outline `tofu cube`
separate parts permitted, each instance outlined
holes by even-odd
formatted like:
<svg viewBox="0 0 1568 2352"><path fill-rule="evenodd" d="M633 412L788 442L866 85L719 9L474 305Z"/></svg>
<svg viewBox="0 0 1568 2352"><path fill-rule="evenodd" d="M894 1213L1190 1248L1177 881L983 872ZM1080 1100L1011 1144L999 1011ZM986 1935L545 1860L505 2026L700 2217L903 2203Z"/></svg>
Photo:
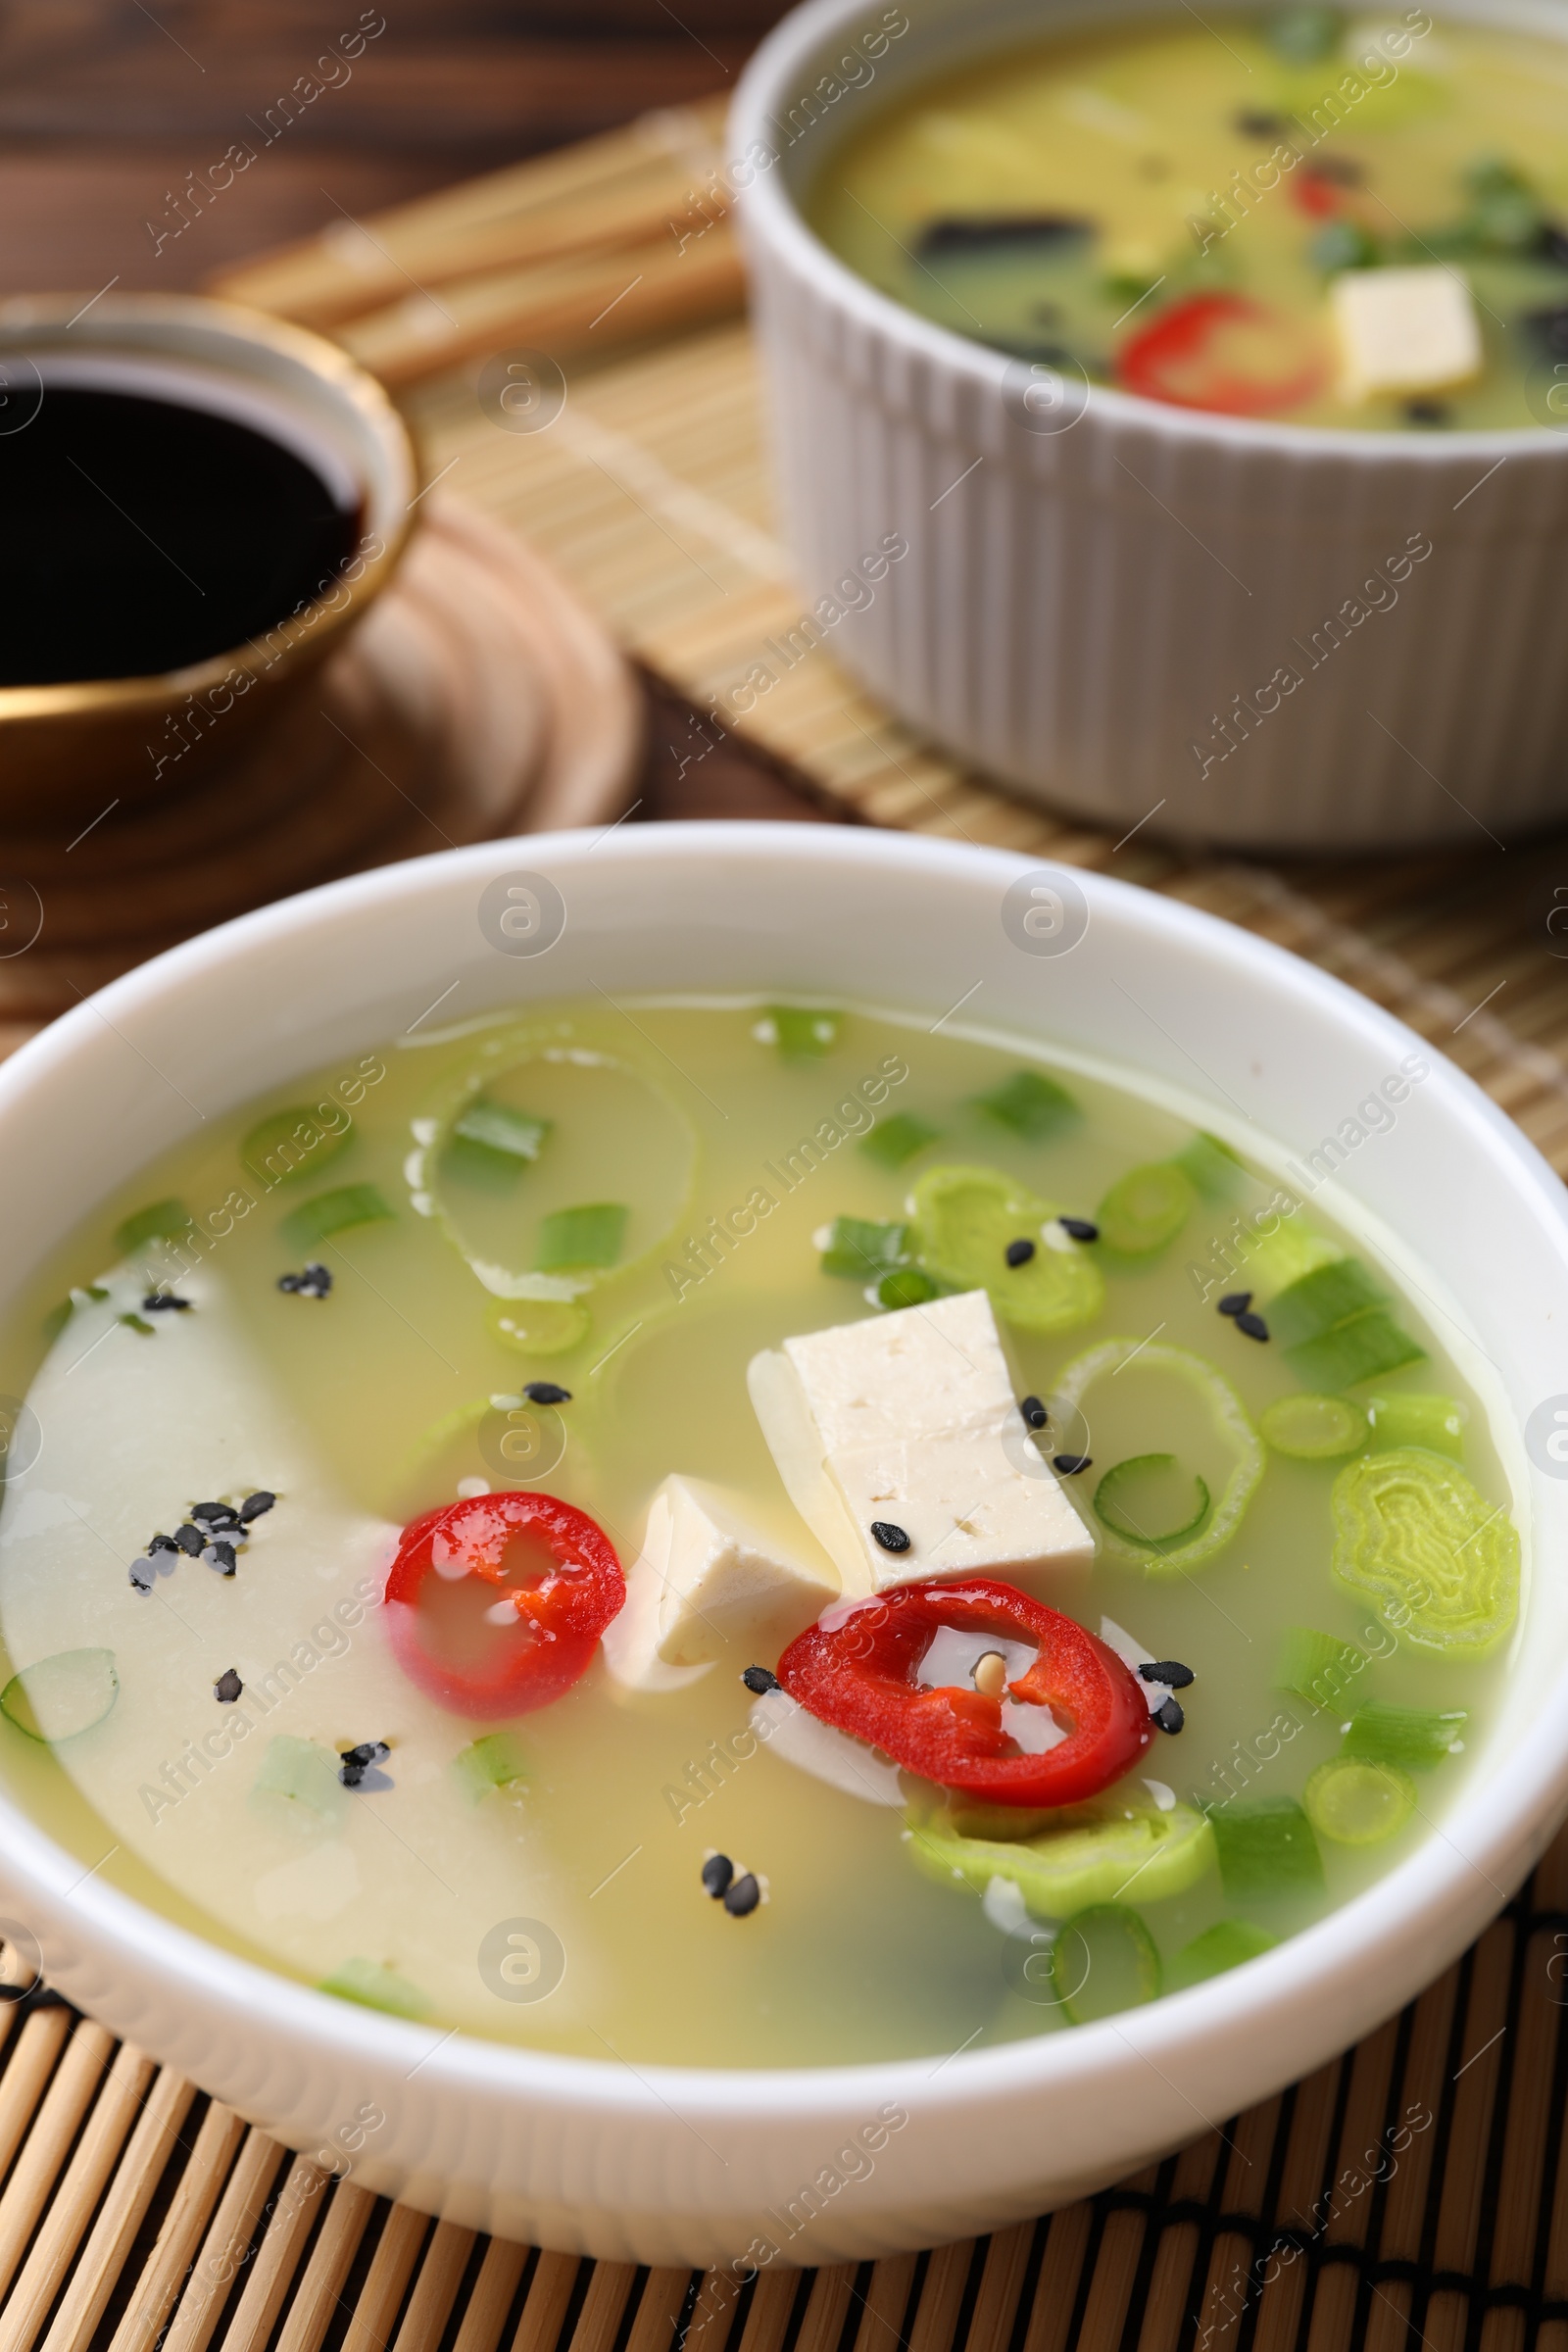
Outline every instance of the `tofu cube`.
<svg viewBox="0 0 1568 2352"><path fill-rule="evenodd" d="M751 1662L768 1663L840 1593L840 1583L829 1562L799 1561L749 1524L723 1489L674 1474L663 1482L651 1503L643 1546L627 1577L627 1602L603 1639L607 1662L614 1678L627 1687L646 1690L678 1689L723 1658L733 1658L737 1671Z"/></svg>
<svg viewBox="0 0 1568 2352"><path fill-rule="evenodd" d="M988 1294L977 1290L784 1341L782 1351L798 1375L825 1455L889 1440L934 1435L1015 1404L1012 1383Z"/></svg>
<svg viewBox="0 0 1568 2352"><path fill-rule="evenodd" d="M1408 396L1442 391L1474 379L1485 363L1476 306L1462 274L1443 265L1417 268L1360 270L1344 272L1333 282L1331 303L1343 360L1342 389L1345 399L1357 403L1378 394Z"/></svg>
<svg viewBox="0 0 1568 2352"><path fill-rule="evenodd" d="M988 1295L979 1291L796 1338L753 1360L748 1377L754 1407L791 1499L841 1573L846 1596L862 1597L906 1583L987 1572L1033 1583L1089 1567L1095 1540L1024 1429ZM891 1522L910 1538L907 1551L888 1551L870 1532L874 1521Z"/></svg>
<svg viewBox="0 0 1568 2352"><path fill-rule="evenodd" d="M861 1565L873 1592L909 1582L1004 1570L1009 1581L1033 1582L1047 1574L1089 1569L1095 1554L1095 1542L1043 1456L1038 1453L1010 1400L1003 1413L937 1433L846 1450L828 1457L828 1468L856 1527ZM870 1532L873 1522L893 1523L910 1538L907 1551L885 1551Z"/></svg>

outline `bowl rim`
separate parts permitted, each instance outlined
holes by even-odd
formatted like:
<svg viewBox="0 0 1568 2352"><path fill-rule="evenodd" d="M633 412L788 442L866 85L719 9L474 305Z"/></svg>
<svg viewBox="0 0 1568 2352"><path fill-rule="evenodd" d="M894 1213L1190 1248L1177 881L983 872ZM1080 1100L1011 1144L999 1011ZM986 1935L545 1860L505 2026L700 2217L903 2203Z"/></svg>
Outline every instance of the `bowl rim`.
<svg viewBox="0 0 1568 2352"><path fill-rule="evenodd" d="M173 699L203 695L241 675L254 685L291 673L305 655L331 644L351 622L359 619L394 575L416 520L411 503L420 467L412 434L383 387L341 347L292 321L232 302L198 294L126 292L92 303L82 352L114 353L119 329L128 353L144 358L154 350L176 371L183 359L253 384L255 377L175 346L147 343L137 326L203 330L233 345L259 346L317 383L353 423L360 450L374 442L406 476L411 499L381 538L380 554L360 559L364 567L341 605L318 593L272 622L261 641L247 639L176 670L35 685L0 685L0 725L46 721L74 714L95 717L140 712L151 719ZM0 302L0 357L24 354L31 343L56 348L83 312L78 296L42 293L17 295ZM287 630L283 652L267 659L266 638Z"/></svg>
<svg viewBox="0 0 1568 2352"><path fill-rule="evenodd" d="M98 1879L0 1791L5 1876L107 1953L160 1972L166 1995L186 1988L198 2006L220 2005L239 2031L257 2020L322 2064L345 2054L424 2077L429 2091L658 2123L660 2116L720 2127L768 2116L837 2122L850 2102L874 2095L915 2102L924 2117L1008 2094L1068 2091L1139 2059L1165 2075L1187 2046L1243 2036L1309 1991L1321 2000L1325 1976L1351 1995L1356 1976L1376 1956L1449 1951L1466 1873L1481 1872L1502 1904L1543 1847L1568 1791L1568 1660L1510 1757L1507 1779L1463 1790L1436 1833L1369 1887L1245 1968L1102 2023L953 2054L933 2069L928 2055L838 2066L709 2069L563 2054L422 2026L351 2005L216 1944ZM1145 926L1172 950L1292 993L1305 1015L1386 1052L1415 1050L1433 1062L1422 1098L1480 1125L1497 1170L1568 1254L1568 1198L1545 1158L1467 1075L1417 1033L1321 968L1198 908L1085 869L1062 869L1012 852L866 828L710 820L616 829L532 835L526 855L563 875L598 852L592 873L748 857L763 867L783 859L901 877L957 876L1003 889L1022 875L1069 871L1095 910ZM514 870L520 843L506 838L340 879L244 915L164 953L84 1001L0 1064L0 1127L39 1079L70 1063L79 1043L199 989L206 978L277 945L465 884ZM1532 1486L1533 1519L1548 1499L1568 1513L1568 1494L1549 1497Z"/></svg>
<svg viewBox="0 0 1568 2352"><path fill-rule="evenodd" d="M817 297L863 328L1000 401L1012 359L935 322L884 294L836 256L811 228L787 185L773 127L793 94L787 87L822 43L860 18L865 0L802 0L759 43L737 83L725 128L732 187L738 163L760 144L772 159L737 190L738 217L745 236L765 241ZM1108 386L1089 384L1077 423L1098 413L1109 427L1161 435L1199 449L1215 445L1285 458L1405 466L1420 479L1446 464L1519 454L1544 458L1549 450L1568 458L1568 435L1543 425L1459 429L1433 436L1343 426L1303 425L1179 407ZM963 13L971 0L935 0L949 16ZM1148 0L1150 6L1173 11L1177 0Z"/></svg>

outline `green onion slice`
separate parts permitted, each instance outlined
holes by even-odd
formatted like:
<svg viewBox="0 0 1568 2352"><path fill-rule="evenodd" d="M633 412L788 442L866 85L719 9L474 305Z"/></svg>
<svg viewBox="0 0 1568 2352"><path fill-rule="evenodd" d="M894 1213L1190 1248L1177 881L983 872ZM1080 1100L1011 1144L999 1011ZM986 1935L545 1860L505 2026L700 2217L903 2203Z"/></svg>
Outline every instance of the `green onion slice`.
<svg viewBox="0 0 1568 2352"><path fill-rule="evenodd" d="M170 1198L153 1203L134 1213L118 1227L115 1237L117 1249L123 1255L132 1255L143 1250L150 1241L179 1239L193 1229L195 1220L184 1202L176 1198Z"/></svg>
<svg viewBox="0 0 1568 2352"><path fill-rule="evenodd" d="M1172 1163L1182 1171L1200 1196L1209 1200L1223 1200L1233 1197L1245 1169L1237 1153L1219 1139L1204 1131L1199 1131L1189 1145L1173 1157Z"/></svg>
<svg viewBox="0 0 1568 2352"><path fill-rule="evenodd" d="M1355 1688L1369 1661L1364 1651L1332 1636L1303 1627L1286 1628L1274 1680L1280 1688L1293 1691L1317 1708L1343 1707L1347 1692Z"/></svg>
<svg viewBox="0 0 1568 2352"><path fill-rule="evenodd" d="M1227 1918L1214 1924L1175 1955L1165 1970L1165 1990L1174 1991L1207 1981L1274 1948L1279 1939L1247 1921Z"/></svg>
<svg viewBox="0 0 1568 2352"><path fill-rule="evenodd" d="M552 1122L480 1096L473 1100L453 1124L452 1135L469 1146L497 1154L514 1163L536 1160L551 1130Z"/></svg>
<svg viewBox="0 0 1568 2352"><path fill-rule="evenodd" d="M266 1189L322 1171L343 1151L352 1130L352 1120L333 1103L337 1124L325 1123L312 1105L294 1105L270 1115L251 1128L241 1143L239 1156L248 1173Z"/></svg>
<svg viewBox="0 0 1568 2352"><path fill-rule="evenodd" d="M1360 1846L1378 1842L1396 1834L1410 1818L1418 1802L1415 1787L1407 1773L1396 1765L1342 1755L1319 1766L1308 1779L1303 1799L1307 1817L1318 1834L1334 1842Z"/></svg>
<svg viewBox="0 0 1568 2352"><path fill-rule="evenodd" d="M1368 1398L1367 1407L1373 1449L1385 1450L1402 1446L1415 1446L1458 1460L1462 1459L1464 1427L1468 1410L1459 1399L1440 1394L1408 1393Z"/></svg>
<svg viewBox="0 0 1568 2352"><path fill-rule="evenodd" d="M1362 1456L1340 1472L1333 1488L1333 1575L1346 1590L1370 1601L1385 1624L1415 1651L1451 1660L1480 1659L1495 1648L1514 1625L1518 1603L1521 1542L1504 1506L1490 1504L1456 1464L1421 1449L1407 1447Z"/></svg>
<svg viewBox="0 0 1568 2352"><path fill-rule="evenodd" d="M1181 1166L1170 1160L1135 1167L1110 1187L1099 1204L1095 1218L1103 1244L1120 1255L1143 1258L1164 1248L1185 1225L1199 1198L1193 1184Z"/></svg>
<svg viewBox="0 0 1568 2352"><path fill-rule="evenodd" d="M1081 1910L1063 1922L1052 1949L1052 1977L1058 2000L1070 2023L1087 2024L1153 2000L1161 1990L1161 1968L1157 1948L1141 1915L1130 1907L1111 1903Z"/></svg>
<svg viewBox="0 0 1568 2352"><path fill-rule="evenodd" d="M84 1647L51 1655L15 1674L0 1691L0 1711L19 1730L35 1741L51 1744L75 1737L101 1723L114 1706L120 1690L114 1651L100 1647Z"/></svg>
<svg viewBox="0 0 1568 2352"><path fill-rule="evenodd" d="M321 1981L318 1989L353 2003L414 2021L421 2021L430 2015L432 2004L422 1991L386 1965L356 1957L346 1960L334 1973Z"/></svg>
<svg viewBox="0 0 1568 2352"><path fill-rule="evenodd" d="M1091 1321L1104 1303L1104 1282L1091 1250L1072 1241L1055 1221L1056 1209L1001 1170L983 1165L943 1163L926 1171L911 1194L914 1250L919 1265L942 1286L958 1291L986 1289L1000 1317L1020 1330L1049 1335ZM1010 1268L1006 1259L1007 1245L1022 1238L1036 1241L1034 1254L1024 1264Z"/></svg>
<svg viewBox="0 0 1568 2352"><path fill-rule="evenodd" d="M1303 1384L1326 1391L1350 1388L1423 1360L1426 1351L1405 1334L1385 1308L1370 1308L1316 1338L1301 1342L1285 1349L1286 1360Z"/></svg>
<svg viewBox="0 0 1568 2352"><path fill-rule="evenodd" d="M287 1242L301 1250L311 1249L337 1233L365 1223L391 1220L393 1213L377 1187L370 1183L339 1188L308 1200L282 1220L280 1231Z"/></svg>
<svg viewBox="0 0 1568 2352"><path fill-rule="evenodd" d="M625 1204L602 1202L556 1210L540 1219L536 1248L536 1270L546 1273L607 1268L615 1264L620 1256L629 1211Z"/></svg>
<svg viewBox="0 0 1568 2352"><path fill-rule="evenodd" d="M251 1803L274 1820L317 1833L336 1826L346 1812L349 1797L339 1778L339 1755L318 1742L289 1735L276 1735L270 1740L252 1788Z"/></svg>
<svg viewBox="0 0 1568 2352"><path fill-rule="evenodd" d="M847 1215L834 1217L821 1252L820 1265L823 1274L874 1281L887 1272L905 1265L908 1255L908 1226L904 1223L882 1223Z"/></svg>
<svg viewBox="0 0 1568 2352"><path fill-rule="evenodd" d="M876 1301L882 1307L895 1310L925 1303L941 1295L937 1284L927 1273L916 1267L902 1267L884 1275L875 1287Z"/></svg>
<svg viewBox="0 0 1568 2352"><path fill-rule="evenodd" d="M1103 1524L1138 1546L1166 1551L1196 1535L1209 1513L1210 1492L1200 1475L1183 1470L1173 1453L1154 1453L1129 1458L1106 1471L1094 1492L1094 1508Z"/></svg>
<svg viewBox="0 0 1568 2352"><path fill-rule="evenodd" d="M511 1790L521 1787L527 1781L527 1764L523 1751L513 1733L502 1731L481 1737L460 1751L455 1760L455 1768L474 1801L493 1789Z"/></svg>
<svg viewBox="0 0 1568 2352"><path fill-rule="evenodd" d="M1024 1142L1042 1143L1077 1124L1083 1115L1074 1098L1054 1080L1032 1068L1018 1071L990 1092L975 1099L975 1107L986 1117L1002 1125Z"/></svg>
<svg viewBox="0 0 1568 2352"><path fill-rule="evenodd" d="M1368 1416L1352 1401L1342 1396L1305 1392L1277 1399L1260 1415L1259 1428L1269 1448L1290 1458L1312 1461L1335 1459L1362 1449L1368 1442Z"/></svg>
<svg viewBox="0 0 1568 2352"><path fill-rule="evenodd" d="M485 1322L493 1338L510 1349L532 1356L549 1356L566 1352L580 1343L590 1329L590 1313L578 1300L492 1298L486 1307Z"/></svg>
<svg viewBox="0 0 1568 2352"><path fill-rule="evenodd" d="M1342 1754L1361 1760L1396 1765L1407 1770L1429 1769L1446 1760L1468 1722L1468 1711L1460 1709L1438 1711L1405 1707L1379 1700L1366 1700L1352 1713L1343 1741Z"/></svg>
<svg viewBox="0 0 1568 2352"><path fill-rule="evenodd" d="M1162 1343L1121 1338L1107 1340L1069 1362L1054 1390L1059 1424L1076 1412L1094 1427L1086 1401L1098 1381L1112 1377L1136 1357L1141 1371L1165 1373L1196 1388L1206 1401L1214 1424L1234 1458L1220 1496L1193 1533L1182 1538L1130 1537L1110 1523L1105 1523L1104 1549L1113 1556L1140 1564L1150 1573L1182 1573L1216 1554L1236 1532L1261 1477L1264 1464L1263 1446L1238 1394L1218 1368L1194 1352Z"/></svg>
<svg viewBox="0 0 1568 2352"><path fill-rule="evenodd" d="M1324 1883L1321 1858L1307 1814L1295 1798L1282 1796L1252 1799L1231 1799L1210 1811L1224 1891L1233 1900L1299 1892L1321 1892Z"/></svg>
<svg viewBox="0 0 1568 2352"><path fill-rule="evenodd" d="M839 1011L775 1004L764 1008L763 1017L766 1033L763 1042L774 1043L782 1060L789 1061L822 1058L831 1052L837 1041L844 1015Z"/></svg>
<svg viewBox="0 0 1568 2352"><path fill-rule="evenodd" d="M917 1114L902 1112L879 1122L858 1145L859 1152L879 1165L891 1171L900 1168L923 1149L940 1139L941 1130Z"/></svg>

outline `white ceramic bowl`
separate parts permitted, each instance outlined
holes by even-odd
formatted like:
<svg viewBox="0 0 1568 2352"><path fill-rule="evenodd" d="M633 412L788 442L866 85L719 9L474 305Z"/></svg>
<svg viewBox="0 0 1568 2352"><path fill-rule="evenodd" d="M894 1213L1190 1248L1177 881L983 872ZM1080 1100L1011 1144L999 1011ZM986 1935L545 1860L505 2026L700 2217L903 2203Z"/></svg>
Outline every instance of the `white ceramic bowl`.
<svg viewBox="0 0 1568 2352"><path fill-rule="evenodd" d="M1363 1895L1240 1973L1097 2026L946 2059L815 2071L705 2073L530 2053L361 2011L217 1950L104 1883L0 1791L0 1909L32 1930L52 1981L88 2010L297 2147L319 2149L369 2100L389 2118L355 2163L359 2180L463 2221L598 2255L653 2263L733 2264L760 2239L780 2262L866 2256L998 2226L1095 2188L1316 2066L1396 2008L1466 1945L1543 1850L1568 1784L1568 1482L1529 1463L1517 1431L1564 1378L1561 1335L1568 1326L1568 1218L1558 1178L1472 1084L1373 1004L1291 956L1174 902L1004 855L854 829L698 824L501 842L361 875L246 917L163 956L84 1004L0 1066L0 1212L10 1285L103 1194L183 1131L305 1068L395 1037L445 994L446 1017L589 989L823 994L976 1020L1093 1053L1182 1096L1211 1124L1305 1152L1414 1052L1435 1067L1343 1172L1356 1202L1433 1268L1447 1294L1436 1301L1493 1361L1532 1561L1510 1693L1440 1832ZM507 940L493 914L523 859L561 894L566 926L543 953L524 880ZM862 2128L884 2134L870 2161L838 2157Z"/></svg>
<svg viewBox="0 0 1568 2352"><path fill-rule="evenodd" d="M763 41L739 84L728 132L773 419L783 526L810 608L895 534L909 548L830 630L834 656L940 742L1037 800L1079 812L1118 832L1152 815L1152 831L1282 850L1488 842L1549 821L1568 806L1560 747L1568 733L1568 429L1396 434L1310 429L1190 412L1113 391L1068 385L916 317L853 273L806 226L799 200L840 142L913 83L1035 34L1179 10L1178 0L808 0ZM1568 36L1563 0L1446 0L1445 14Z"/></svg>

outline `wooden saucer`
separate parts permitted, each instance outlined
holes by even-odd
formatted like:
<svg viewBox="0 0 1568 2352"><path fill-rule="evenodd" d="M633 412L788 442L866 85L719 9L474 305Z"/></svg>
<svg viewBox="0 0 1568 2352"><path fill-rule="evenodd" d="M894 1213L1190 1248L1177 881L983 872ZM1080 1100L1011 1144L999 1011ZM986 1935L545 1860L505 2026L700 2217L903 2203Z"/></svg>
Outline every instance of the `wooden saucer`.
<svg viewBox="0 0 1568 2352"><path fill-rule="evenodd" d="M498 526L452 498L433 498L397 578L347 643L264 735L244 744L230 767L205 771L199 782L157 803L106 813L77 838L10 835L0 849L0 1023L49 1017L160 950L257 906L346 873L473 841L553 827L609 822L625 807L641 749L642 700L627 666L600 626L542 562Z"/></svg>

